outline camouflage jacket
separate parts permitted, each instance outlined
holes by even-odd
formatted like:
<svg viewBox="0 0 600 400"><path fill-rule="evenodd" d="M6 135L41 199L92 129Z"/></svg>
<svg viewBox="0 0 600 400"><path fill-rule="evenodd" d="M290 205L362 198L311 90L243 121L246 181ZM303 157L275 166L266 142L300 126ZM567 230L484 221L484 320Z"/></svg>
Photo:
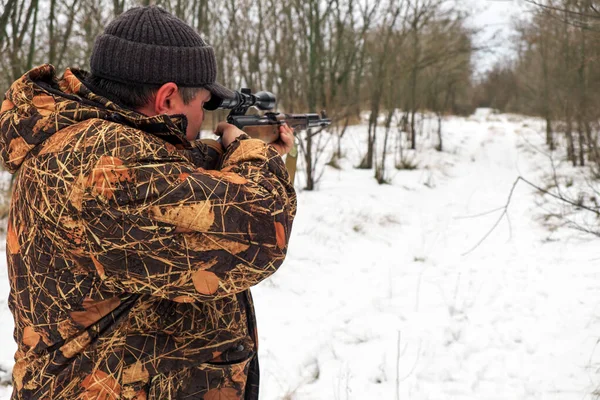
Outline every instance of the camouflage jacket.
<svg viewBox="0 0 600 400"><path fill-rule="evenodd" d="M253 306L249 288L271 275L283 262L296 208L296 198L282 160L275 150L258 140L242 137L235 141L220 158L203 143L189 143L185 138L185 117L147 117L121 107L84 86L84 71L67 70L59 80L52 66L45 65L29 71L8 89L0 113L0 156L7 170L17 172L7 230L7 255L11 289L8 303L15 318L15 339L18 345L13 372L13 399L257 399L258 387L257 345Z"/></svg>

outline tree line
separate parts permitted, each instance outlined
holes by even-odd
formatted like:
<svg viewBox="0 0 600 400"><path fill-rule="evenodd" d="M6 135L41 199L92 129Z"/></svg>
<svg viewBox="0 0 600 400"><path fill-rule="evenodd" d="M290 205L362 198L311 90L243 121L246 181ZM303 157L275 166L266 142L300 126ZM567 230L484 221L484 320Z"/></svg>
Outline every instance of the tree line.
<svg viewBox="0 0 600 400"><path fill-rule="evenodd" d="M479 106L489 106L500 110L540 116L545 120L546 142L549 149L553 150L560 146L565 146L567 159L574 166L590 165L596 177L600 177L600 152L598 139L600 113L600 0L527 0L531 7L531 16L518 22L515 27L517 48L516 59L496 65L477 88L476 101Z"/></svg>
<svg viewBox="0 0 600 400"><path fill-rule="evenodd" d="M95 38L111 19L133 6L155 4L168 10L194 27L215 49L219 66L219 81L231 88L250 87L253 91L268 90L278 95L278 109L288 112L316 112L324 109L335 123L327 132L316 130L302 133L299 140L306 189L313 190L320 176L323 157L330 157L324 144L330 141L337 142L332 161L344 156L340 143L350 125L360 121L361 113L368 112L368 140L360 168L373 169L376 180L386 183L388 158L394 156L396 167L403 168L406 153L417 150L421 129L419 118L426 110L438 117L437 149L442 150L442 116L449 113L467 114L473 110L472 58L474 31L466 25L467 14L447 0L194 0L133 1L127 0L0 0L0 89L5 91L10 83L33 66L48 62L61 71L68 66L87 67Z"/></svg>

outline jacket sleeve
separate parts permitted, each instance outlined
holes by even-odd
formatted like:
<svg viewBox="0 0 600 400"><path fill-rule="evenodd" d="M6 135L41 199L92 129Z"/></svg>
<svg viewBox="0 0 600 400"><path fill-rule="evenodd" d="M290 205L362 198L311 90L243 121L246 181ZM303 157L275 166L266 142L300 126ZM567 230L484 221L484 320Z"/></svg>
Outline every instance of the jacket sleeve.
<svg viewBox="0 0 600 400"><path fill-rule="evenodd" d="M224 155L221 170L206 170L184 161L163 160L159 158L125 161L117 157L102 156L85 182L86 199L82 204L82 217L85 222L91 260L105 286L114 291L149 294L181 302L190 302L219 298L248 289L274 273L284 260L296 209L296 196L283 162L276 151L259 140L244 138L235 141Z"/></svg>
<svg viewBox="0 0 600 400"><path fill-rule="evenodd" d="M214 140L210 139L202 139L191 142L191 149L182 151L184 156L193 163L196 167L200 167L204 169L211 170L217 169L221 162L223 155L223 150L221 144Z"/></svg>

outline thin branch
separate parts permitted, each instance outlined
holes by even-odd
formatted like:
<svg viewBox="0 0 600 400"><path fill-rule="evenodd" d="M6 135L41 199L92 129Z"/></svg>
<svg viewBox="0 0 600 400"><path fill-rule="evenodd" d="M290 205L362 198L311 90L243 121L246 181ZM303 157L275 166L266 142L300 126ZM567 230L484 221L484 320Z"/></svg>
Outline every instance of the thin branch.
<svg viewBox="0 0 600 400"><path fill-rule="evenodd" d="M476 245L466 252L461 255L464 256L469 254L479 247L491 234L496 228L507 213L514 191L518 183L522 178L518 177L513 184L511 189L506 203L503 208L503 212L493 225L491 229L478 241Z"/></svg>
<svg viewBox="0 0 600 400"><path fill-rule="evenodd" d="M600 14L593 6L589 7L597 14L595 15L571 10L566 8L558 7L541 3L535 0L525 0L525 2L547 10L556 11L584 17L599 18L600 20Z"/></svg>
<svg viewBox="0 0 600 400"><path fill-rule="evenodd" d="M513 194L517 184L521 181L534 188L540 192L550 196L556 199L580 209L588 211L600 217L600 210L591 208L584 205L572 201L542 188L523 177L519 176L512 185L506 204L500 209L504 210L488 232L478 241L476 245L466 252L462 254L464 256L469 254L479 247L490 235L497 227L505 216L508 218L508 208L512 199ZM585 232L600 236L600 232L596 232L583 227L573 221L569 221L575 229Z"/></svg>

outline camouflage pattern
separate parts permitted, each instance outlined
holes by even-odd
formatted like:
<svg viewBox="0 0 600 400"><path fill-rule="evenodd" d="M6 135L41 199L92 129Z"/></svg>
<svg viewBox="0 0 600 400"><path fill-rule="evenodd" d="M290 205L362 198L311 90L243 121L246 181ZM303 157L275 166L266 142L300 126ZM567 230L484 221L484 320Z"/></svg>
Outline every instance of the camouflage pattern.
<svg viewBox="0 0 600 400"><path fill-rule="evenodd" d="M89 90L83 83L85 72L72 69L58 79L52 66L46 64L27 73L9 88L0 112L0 156L7 170L18 173L13 193L7 233L7 254L11 289L9 303L15 319L15 339L18 345L13 372L13 399L258 399L258 372L255 316L249 288L273 274L284 260L296 207L296 198L283 161L273 148L246 135L235 141L221 157L217 148L185 140L185 118L161 116L149 117L125 109Z"/></svg>

